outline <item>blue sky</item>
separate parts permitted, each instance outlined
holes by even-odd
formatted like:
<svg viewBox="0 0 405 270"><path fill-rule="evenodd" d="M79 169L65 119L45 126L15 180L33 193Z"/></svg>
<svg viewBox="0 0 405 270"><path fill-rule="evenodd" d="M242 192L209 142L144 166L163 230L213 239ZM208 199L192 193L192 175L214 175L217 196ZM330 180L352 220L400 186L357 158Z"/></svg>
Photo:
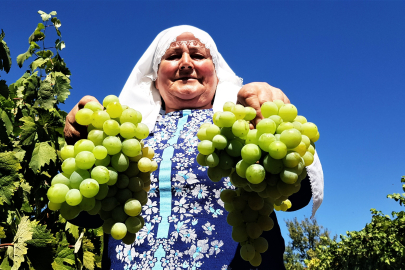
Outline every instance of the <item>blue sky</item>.
<svg viewBox="0 0 405 270"><path fill-rule="evenodd" d="M401 192L400 177L405 174L404 112L405 88L405 25L404 20L405 2L396 1L220 1L77 1L2 1L0 26L6 33L5 39L11 50L13 65L9 74L2 73L2 78L10 84L21 76L27 65L20 70L16 64L16 56L28 49L28 38L40 21L38 10L49 12L55 9L62 24L61 30L66 46L62 55L71 71L72 89L70 97L61 108L68 112L84 94L92 95L100 99L109 94L119 94L136 62L157 34L168 27L183 24L190 24L207 31L214 39L220 52L237 75L243 78L245 83L256 81L264 81L283 90L301 114L318 126L321 136L316 145L323 166L325 178L325 194L324 201L316 215L319 224L327 228L334 234L343 234L349 230L361 230L371 219L370 208L375 208L387 214L404 209L395 202L386 198L387 193ZM287 232L283 219L302 218L311 216L311 205L297 212L277 214L283 233L287 240Z"/></svg>

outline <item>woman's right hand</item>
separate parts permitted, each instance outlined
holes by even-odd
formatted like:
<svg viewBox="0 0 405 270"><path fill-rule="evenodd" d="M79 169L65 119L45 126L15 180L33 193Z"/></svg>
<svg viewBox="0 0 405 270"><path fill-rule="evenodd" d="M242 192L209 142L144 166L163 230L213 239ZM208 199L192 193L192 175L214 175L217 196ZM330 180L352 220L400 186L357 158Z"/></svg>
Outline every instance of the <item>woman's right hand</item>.
<svg viewBox="0 0 405 270"><path fill-rule="evenodd" d="M85 106L85 104L91 101L96 101L94 102L100 103L95 97L91 96L84 96L72 109L69 113L66 118L65 126L64 130L65 140L68 145L74 145L76 141L87 138L87 127L81 125L76 122L75 117L76 113Z"/></svg>

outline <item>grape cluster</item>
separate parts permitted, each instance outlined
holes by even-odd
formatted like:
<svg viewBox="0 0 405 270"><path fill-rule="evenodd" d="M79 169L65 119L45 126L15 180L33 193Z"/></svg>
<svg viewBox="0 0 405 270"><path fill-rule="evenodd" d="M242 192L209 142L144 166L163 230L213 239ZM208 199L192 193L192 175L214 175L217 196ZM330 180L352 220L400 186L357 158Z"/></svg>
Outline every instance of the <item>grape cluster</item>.
<svg viewBox="0 0 405 270"><path fill-rule="evenodd" d="M86 211L92 215L99 215L104 221L102 230L118 240L122 239L123 243L130 244L134 242L136 234L144 225L144 221L141 215L142 206L147 203L147 192L150 188L150 173L158 168L156 161L152 160L154 153L153 149L144 146L142 139L146 138L149 133L148 127L141 122L142 116L138 111L121 105L115 95L109 95L103 101L104 110L98 102L90 102L77 112L75 118L78 124L88 126L88 134L87 139L81 139L73 145L65 145L61 150L60 155L63 160L61 172L53 178L47 194L49 201L48 205L49 209L54 211L58 210L65 219L70 220L78 216L81 211Z"/></svg>
<svg viewBox="0 0 405 270"><path fill-rule="evenodd" d="M200 165L209 167L207 171L209 178L215 182L221 181L222 177L230 176L230 181L237 189L223 189L220 196L228 213L227 220L228 224L232 226L232 238L241 244L240 254L243 259L250 262L252 266L259 266L261 262L261 254L268 249L268 241L260 235L265 231L271 230L275 224L269 215L275 210L285 211L291 207L291 202L287 197L299 191L302 181L307 175L306 167L313 163L315 151L315 143L319 138L319 133L316 125L307 121L305 117L298 115L297 108L291 104L285 104L280 99L272 102L265 102L261 107L261 113L264 118L257 125L255 129L250 129L248 122L256 117L256 112L253 108L236 105L232 102L226 102L223 107L223 112L216 112L213 116L213 124L205 123L201 126L197 134L199 140L197 161Z"/></svg>

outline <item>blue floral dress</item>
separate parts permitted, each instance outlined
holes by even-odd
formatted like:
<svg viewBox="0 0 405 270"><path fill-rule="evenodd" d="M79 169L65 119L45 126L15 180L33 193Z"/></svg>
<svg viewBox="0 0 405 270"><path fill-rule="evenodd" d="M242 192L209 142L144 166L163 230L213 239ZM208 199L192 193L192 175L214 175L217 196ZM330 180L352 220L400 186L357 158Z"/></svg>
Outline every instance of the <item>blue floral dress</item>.
<svg viewBox="0 0 405 270"><path fill-rule="evenodd" d="M145 220L145 225L137 234L135 242L131 245L127 245L108 236L108 260L110 264L110 269L140 269L145 270L174 269L178 270L191 269L195 270L200 269L224 270L241 269L271 269L267 268L252 268L248 262L242 261L239 256L238 243L234 242L231 237L232 227L225 222L227 214L220 196L221 189L234 189L228 177L217 183L211 182L207 175L207 169L196 162L198 139L196 135L201 124L212 121L213 110L206 110L186 110L169 113L159 118L153 131L145 141L145 145L152 147L155 151L155 158L160 167L151 175L151 185L147 204L143 206L142 214ZM282 240L281 259L284 249L284 241ZM273 269L285 269L281 262L281 266ZM279 228L277 224L278 234L280 239Z"/></svg>

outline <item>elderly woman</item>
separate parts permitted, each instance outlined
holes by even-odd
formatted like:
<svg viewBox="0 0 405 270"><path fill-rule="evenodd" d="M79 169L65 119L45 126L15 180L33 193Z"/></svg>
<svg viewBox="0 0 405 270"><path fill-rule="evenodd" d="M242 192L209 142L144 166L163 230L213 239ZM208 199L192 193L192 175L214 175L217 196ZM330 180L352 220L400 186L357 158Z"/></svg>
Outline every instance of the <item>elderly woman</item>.
<svg viewBox="0 0 405 270"><path fill-rule="evenodd" d="M198 141L196 134L201 124L210 121L214 112L221 109L225 101L234 101L259 110L262 103L269 100L280 99L289 102L288 98L278 89L272 87L265 83L254 83L242 86L242 80L234 74L217 49L213 39L205 32L192 26L180 26L166 29L158 35L136 65L119 97L121 103L140 111L151 132L145 143L156 151L155 159L159 165L158 170L152 173L148 203L143 207L144 227L137 235L135 242L130 246L107 236L102 269L253 269L249 262L242 260L239 254L240 247L231 237L232 228L227 224L224 205L219 196L221 190L232 188L228 178L217 183L211 182L207 176L206 169L195 161ZM315 194L313 214L320 205L323 195L323 178L319 160L316 155L314 164L315 168L308 173L310 177L302 181L301 191L290 197L293 203L293 210L300 209L309 203L311 194ZM257 269L285 269L283 263L284 241L281 235L275 212L271 216L275 224L273 229L263 234L269 243L269 248L262 256L262 264ZM85 96L69 114L66 122L65 135L68 143L72 143L87 134L74 121L74 116L78 109L94 98ZM83 226L99 226L101 222L92 217L81 216L73 222ZM254 125L263 117L259 112Z"/></svg>

